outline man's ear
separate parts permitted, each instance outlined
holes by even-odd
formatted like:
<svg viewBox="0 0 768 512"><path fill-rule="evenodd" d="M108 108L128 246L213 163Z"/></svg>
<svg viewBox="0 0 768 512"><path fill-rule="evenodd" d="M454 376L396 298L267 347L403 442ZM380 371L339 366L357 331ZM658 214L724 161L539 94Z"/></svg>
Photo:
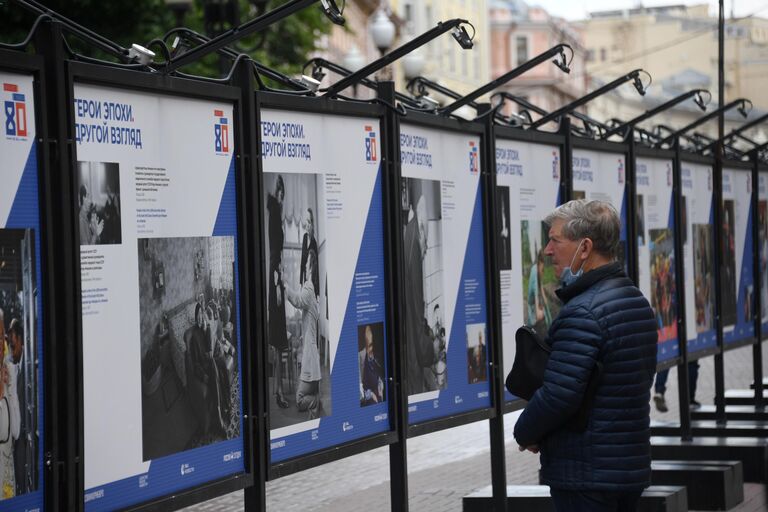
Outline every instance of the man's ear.
<svg viewBox="0 0 768 512"><path fill-rule="evenodd" d="M586 260L590 256L592 252L594 247L593 242L590 238L585 238L582 247L581 252L581 256L580 256L582 260Z"/></svg>

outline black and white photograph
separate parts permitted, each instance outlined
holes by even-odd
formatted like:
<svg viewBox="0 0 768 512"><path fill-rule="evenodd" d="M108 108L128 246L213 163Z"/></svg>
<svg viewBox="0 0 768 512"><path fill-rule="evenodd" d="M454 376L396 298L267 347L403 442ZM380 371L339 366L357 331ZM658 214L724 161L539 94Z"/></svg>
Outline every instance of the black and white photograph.
<svg viewBox="0 0 768 512"><path fill-rule="evenodd" d="M447 385L446 334L443 314L443 263L441 190L439 181L404 177L401 182L403 203L403 238L405 285L409 292L406 296L406 333L407 386L409 395L445 389Z"/></svg>
<svg viewBox="0 0 768 512"><path fill-rule="evenodd" d="M164 238L139 239L137 244L139 269L141 356L143 461L151 460L183 451L238 437L240 433L241 402L235 287L235 239L230 236L216 237Z"/></svg>
<svg viewBox="0 0 768 512"><path fill-rule="evenodd" d="M122 240L120 194L119 167L118 163L78 161L77 178L77 204L79 223L79 235L80 245L99 245L120 244Z"/></svg>
<svg viewBox="0 0 768 512"><path fill-rule="evenodd" d="M332 413L330 366L331 357L328 333L328 291L326 231L323 203L324 176L316 174L291 174L264 173L264 189L267 279L269 367L269 394L270 428L275 429L327 416Z"/></svg>
<svg viewBox="0 0 768 512"><path fill-rule="evenodd" d="M467 324L466 329L467 357L468 383L473 384L481 382L486 382L488 377L487 360L487 349L486 326L483 322L476 324Z"/></svg>
<svg viewBox="0 0 768 512"><path fill-rule="evenodd" d="M645 239L646 235L645 230L644 199L644 196L641 194L636 195L636 223L637 245L640 246L645 246Z"/></svg>
<svg viewBox="0 0 768 512"><path fill-rule="evenodd" d="M38 288L36 283L34 231L30 229L0 229L0 480L1 486L0 501L38 490L38 463L39 433L38 422L37 313Z"/></svg>
<svg viewBox="0 0 768 512"><path fill-rule="evenodd" d="M497 245L497 259L500 270L511 270L511 238L510 215L510 188L506 186L497 186L497 228L498 232Z"/></svg>
<svg viewBox="0 0 768 512"><path fill-rule="evenodd" d="M736 268L735 225L734 204L734 200L723 200L722 235L721 280L722 320L724 326L734 325L736 323L737 315Z"/></svg>
<svg viewBox="0 0 768 512"><path fill-rule="evenodd" d="M384 402L386 398L386 377L384 357L384 325L382 322L358 326L358 358L360 403L362 407Z"/></svg>
<svg viewBox="0 0 768 512"><path fill-rule="evenodd" d="M696 333L705 333L714 327L714 289L713 266L713 252L714 246L713 241L712 228L711 224L692 224L692 234L694 254L694 286Z"/></svg>

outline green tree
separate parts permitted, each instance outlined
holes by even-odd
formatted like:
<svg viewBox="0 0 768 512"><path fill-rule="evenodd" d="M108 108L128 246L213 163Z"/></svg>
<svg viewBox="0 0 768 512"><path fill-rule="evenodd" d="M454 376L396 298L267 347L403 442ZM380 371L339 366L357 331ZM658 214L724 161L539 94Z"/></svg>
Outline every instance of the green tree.
<svg viewBox="0 0 768 512"><path fill-rule="evenodd" d="M150 40L161 37L176 24L175 18L163 0L133 0L129 2L120 2L92 0L45 0L41 2L51 9L113 41L124 47L129 47L132 43L147 44ZM296 73L316 48L319 38L330 31L331 25L316 5L302 10L270 27L264 33L251 36L238 43L237 50L246 52L261 63L287 73ZM26 36L36 17L10 0L0 0L0 42L13 43L22 41ZM205 34L203 0L196 0L185 19L185 26ZM207 76L220 75L218 58L210 55L199 63L186 67L185 71ZM257 9L246 0L239 0L239 22L244 23L257 15ZM70 37L68 40L75 51L94 57L107 58L89 45ZM266 10L274 9L288 0L269 0ZM224 24L219 30L228 30L232 25ZM158 48L151 48L158 54Z"/></svg>

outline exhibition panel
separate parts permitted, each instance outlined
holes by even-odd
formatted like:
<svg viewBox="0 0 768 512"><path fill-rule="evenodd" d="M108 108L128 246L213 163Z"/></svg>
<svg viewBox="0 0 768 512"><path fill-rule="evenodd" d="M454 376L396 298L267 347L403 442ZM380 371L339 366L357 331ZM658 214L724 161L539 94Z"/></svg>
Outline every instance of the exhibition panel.
<svg viewBox="0 0 768 512"><path fill-rule="evenodd" d="M243 378L245 332L241 310L239 193L237 186L238 89L207 86L197 94L167 93L174 85L148 87L153 77L125 71L102 72L85 65L70 64L73 124L76 144L73 182L76 204L70 205L76 216L80 263L79 283L82 300L82 349L84 493L85 510L112 510L145 502L245 472Z"/></svg>
<svg viewBox="0 0 768 512"><path fill-rule="evenodd" d="M768 335L768 169L761 165L758 169L758 231L759 235L758 246L758 255L759 267L758 272L759 278L758 285L760 290L761 304L761 312L760 312L762 336Z"/></svg>
<svg viewBox="0 0 768 512"><path fill-rule="evenodd" d="M447 119L427 121L430 117L410 114L400 124L400 160L401 168L399 212L403 251L402 258L405 296L404 305L406 367L404 371L408 397L408 418L411 425L452 417L465 413L487 410L492 406L489 358L490 349L487 287L482 176L484 169L480 154L482 126ZM426 119L422 124L414 120Z"/></svg>
<svg viewBox="0 0 768 512"><path fill-rule="evenodd" d="M40 202L42 170L38 138L42 136L38 98L40 93L40 61L27 56L0 52L0 96L3 106L4 119L0 145L0 233L0 380L0 510L43 510L45 505L44 454L49 425L45 421L44 409L48 406L44 392L44 352L45 348L43 302L45 280L42 271L43 249L41 231L43 216Z"/></svg>
<svg viewBox="0 0 768 512"><path fill-rule="evenodd" d="M384 180L380 107L332 105L334 101L311 99L280 100L274 95L256 94L260 102L261 194L265 283L267 375L264 382L268 399L270 459L272 465L347 445L391 431L390 367L385 249ZM365 445L369 449L388 442L385 435ZM340 457L341 453L324 457L324 462Z"/></svg>

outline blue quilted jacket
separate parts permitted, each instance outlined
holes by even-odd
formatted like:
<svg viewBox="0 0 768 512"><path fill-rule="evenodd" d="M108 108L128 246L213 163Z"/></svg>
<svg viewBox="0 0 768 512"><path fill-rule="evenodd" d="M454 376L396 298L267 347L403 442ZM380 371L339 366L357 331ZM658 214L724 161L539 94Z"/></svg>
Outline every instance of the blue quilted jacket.
<svg viewBox="0 0 768 512"><path fill-rule="evenodd" d="M541 483L563 490L598 490L618 492L640 490L650 485L649 398L656 364L657 328L653 311L648 302L625 274L620 263L611 263L586 273L569 286L557 291L564 305L548 331L552 350L545 373L543 386L538 389L519 418L514 430L515 439L522 446L539 445L541 452ZM573 419L583 400L587 382L598 360L603 364L584 431L573 427Z"/></svg>

